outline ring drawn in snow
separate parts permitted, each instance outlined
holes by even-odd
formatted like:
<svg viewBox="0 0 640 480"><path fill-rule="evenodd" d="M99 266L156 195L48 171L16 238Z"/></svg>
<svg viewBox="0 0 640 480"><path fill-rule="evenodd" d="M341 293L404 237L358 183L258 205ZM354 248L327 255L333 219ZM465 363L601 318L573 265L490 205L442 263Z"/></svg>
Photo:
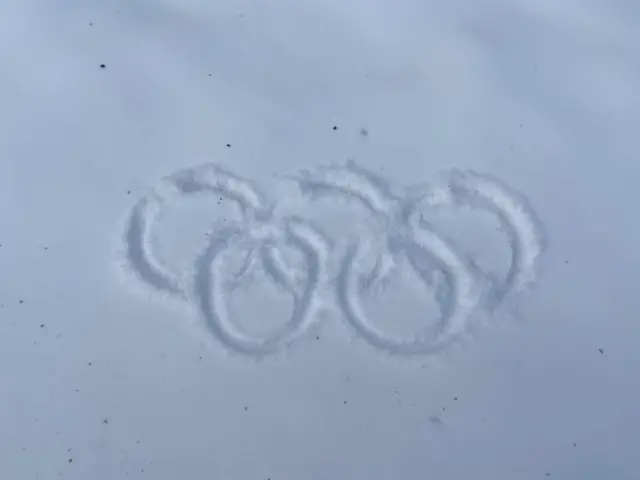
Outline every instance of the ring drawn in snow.
<svg viewBox="0 0 640 480"><path fill-rule="evenodd" d="M234 351L258 357L277 352L290 345L297 339L307 333L317 318L314 314L316 303L316 292L322 282L324 265L324 239L311 227L296 219L288 219L282 230L276 230L265 238L252 238L252 231L236 231L220 235L215 238L197 261L196 286L195 295L201 312L211 332L228 348ZM248 241L251 250L247 253L248 264L255 262L261 263L262 268L267 277L292 297L293 307L291 315L285 323L262 337L248 335L231 317L227 304L229 298L233 293L235 283L242 282L244 274L248 273L248 268L243 268L240 274L231 283L225 276L221 260L224 252L239 242ZM302 253L306 278L299 278L280 257L280 243L284 243Z"/></svg>
<svg viewBox="0 0 640 480"><path fill-rule="evenodd" d="M224 197L234 202L238 208L240 221L246 221L246 218L257 216L267 208L267 203L252 185L217 165L209 164L179 171L165 178L134 206L128 220L125 235L125 254L130 267L141 280L160 293L186 300L188 296L188 280L178 272L172 272L154 250L151 240L153 232L169 203L179 198L197 194L207 193Z"/></svg>

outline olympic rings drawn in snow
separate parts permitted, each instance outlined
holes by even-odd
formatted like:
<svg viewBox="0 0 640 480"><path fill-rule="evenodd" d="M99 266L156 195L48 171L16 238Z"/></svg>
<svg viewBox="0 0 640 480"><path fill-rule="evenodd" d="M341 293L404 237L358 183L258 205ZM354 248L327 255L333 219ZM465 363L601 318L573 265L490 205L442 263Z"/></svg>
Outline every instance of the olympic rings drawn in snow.
<svg viewBox="0 0 640 480"><path fill-rule="evenodd" d="M526 199L494 177L469 171L453 170L443 173L436 183L395 191L386 180L350 161L343 165L318 167L284 177L294 183L311 205L320 196L343 197L361 204L377 228L368 238L351 241L340 259L333 258L335 241L310 220L282 213L277 202L272 202L251 183L215 164L207 164L179 171L165 178L148 192L133 208L128 219L124 237L126 262L138 278L157 292L195 303L212 335L228 349L247 355L260 357L281 351L306 334L319 319L318 312L328 300L319 293L333 289L335 303L354 332L373 347L394 354L407 355L428 354L440 351L465 333L470 315L477 309L493 308L509 296L522 290L535 280L536 267L543 249L542 227ZM218 227L189 272L173 272L156 256L149 237L162 212L173 200L203 193L215 194L236 204L240 213L238 221ZM434 291L442 315L435 328L425 329L408 336L395 336L383 331L368 318L363 298L386 280L395 263L402 256L421 280ZM494 278L479 268L449 239L424 219L424 209L457 208L463 206L481 210L495 216L507 238L510 249L510 267L502 279ZM249 269L258 264L271 281L292 296L293 306L290 318L264 336L251 336L234 322L227 307L227 297L243 280ZM225 278L224 254L238 248L243 251L243 266L233 278ZM284 247L300 252L303 262L296 268L288 265L281 255ZM365 247L366 242L379 244L373 269L363 269L363 258L370 254ZM438 284L435 274L445 280ZM428 267L424 265L424 258L429 258Z"/></svg>

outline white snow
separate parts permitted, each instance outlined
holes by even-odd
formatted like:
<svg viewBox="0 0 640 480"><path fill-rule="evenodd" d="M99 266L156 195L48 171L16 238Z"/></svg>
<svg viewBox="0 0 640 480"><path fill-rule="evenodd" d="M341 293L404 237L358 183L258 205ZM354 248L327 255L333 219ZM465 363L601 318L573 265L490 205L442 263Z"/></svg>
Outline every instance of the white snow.
<svg viewBox="0 0 640 480"><path fill-rule="evenodd" d="M309 480L422 480L637 479L640 474L640 347L640 224L638 219L640 168L640 4L631 0L273 1L247 0L78 1L10 0L0 7L0 479Z"/></svg>

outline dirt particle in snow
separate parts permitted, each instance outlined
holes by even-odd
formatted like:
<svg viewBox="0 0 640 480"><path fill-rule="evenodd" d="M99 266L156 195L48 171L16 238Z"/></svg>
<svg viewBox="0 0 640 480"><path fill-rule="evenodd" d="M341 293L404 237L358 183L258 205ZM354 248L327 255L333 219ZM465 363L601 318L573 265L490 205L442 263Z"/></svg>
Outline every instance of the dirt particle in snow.
<svg viewBox="0 0 640 480"><path fill-rule="evenodd" d="M244 411L248 411L248 406L245 406L244 409Z"/></svg>
<svg viewBox="0 0 640 480"><path fill-rule="evenodd" d="M92 366L92 362L88 362L87 364L88 366Z"/></svg>
<svg viewBox="0 0 640 480"><path fill-rule="evenodd" d="M227 143L226 146L227 148L231 148L231 144L229 143Z"/></svg>
<svg viewBox="0 0 640 480"><path fill-rule="evenodd" d="M366 128L362 128L360 131L360 135L364 137L368 137L369 133L367 129Z"/></svg>
<svg viewBox="0 0 640 480"><path fill-rule="evenodd" d="M109 424L109 420L108 418L104 418L103 420L103 424L107 425Z"/></svg>
<svg viewBox="0 0 640 480"><path fill-rule="evenodd" d="M442 419L438 416L436 415L429 417L429 422L435 425L444 425L444 423Z"/></svg>
<svg viewBox="0 0 640 480"><path fill-rule="evenodd" d="M44 328L45 326L45 324L40 324L40 328Z"/></svg>
<svg viewBox="0 0 640 480"><path fill-rule="evenodd" d="M101 69L105 69L106 67L106 65L105 64L101 64L100 67Z"/></svg>
<svg viewBox="0 0 640 480"><path fill-rule="evenodd" d="M316 340L320 340L320 336L316 336Z"/></svg>
<svg viewBox="0 0 640 480"><path fill-rule="evenodd" d="M19 304L23 304L24 302L25 301L21 299L20 301L19 299Z"/></svg>
<svg viewBox="0 0 640 480"><path fill-rule="evenodd" d="M603 348L599 348L598 350L600 354L604 354L604 350Z"/></svg>
<svg viewBox="0 0 640 480"><path fill-rule="evenodd" d="M68 460L68 463L72 463L73 461L72 457L71 459L70 457Z"/></svg>
<svg viewBox="0 0 640 480"><path fill-rule="evenodd" d="M457 395L456 397L453 397L454 402L455 401L459 400L458 399Z"/></svg>
<svg viewBox="0 0 640 480"><path fill-rule="evenodd" d="M332 129L335 131L339 129L338 128L335 124Z"/></svg>

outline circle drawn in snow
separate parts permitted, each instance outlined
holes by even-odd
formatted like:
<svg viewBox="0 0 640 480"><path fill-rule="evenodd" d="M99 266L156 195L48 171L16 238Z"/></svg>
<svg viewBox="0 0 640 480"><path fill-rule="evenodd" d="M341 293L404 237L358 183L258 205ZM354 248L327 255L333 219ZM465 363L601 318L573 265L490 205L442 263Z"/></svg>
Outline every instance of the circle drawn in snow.
<svg viewBox="0 0 640 480"><path fill-rule="evenodd" d="M277 242L273 238L259 239L250 239L253 247L248 254L250 264L259 260L265 273L272 281L290 294L293 300L293 309L290 317L286 322L263 337L250 336L245 332L232 320L227 304L234 287L241 283L248 269L242 269L235 284L229 282L224 274L223 255L228 249L233 248L234 243L246 241L251 232L237 231L217 236L208 247L198 261L196 288L196 296L199 307L209 329L224 346L234 351L257 357L275 353L289 346L308 331L317 318L314 314L317 306L316 293L323 280L324 260L324 241L313 229L301 222L289 220L284 230L275 233L282 235L280 239L303 254L305 270L308 278L300 280L279 257Z"/></svg>

